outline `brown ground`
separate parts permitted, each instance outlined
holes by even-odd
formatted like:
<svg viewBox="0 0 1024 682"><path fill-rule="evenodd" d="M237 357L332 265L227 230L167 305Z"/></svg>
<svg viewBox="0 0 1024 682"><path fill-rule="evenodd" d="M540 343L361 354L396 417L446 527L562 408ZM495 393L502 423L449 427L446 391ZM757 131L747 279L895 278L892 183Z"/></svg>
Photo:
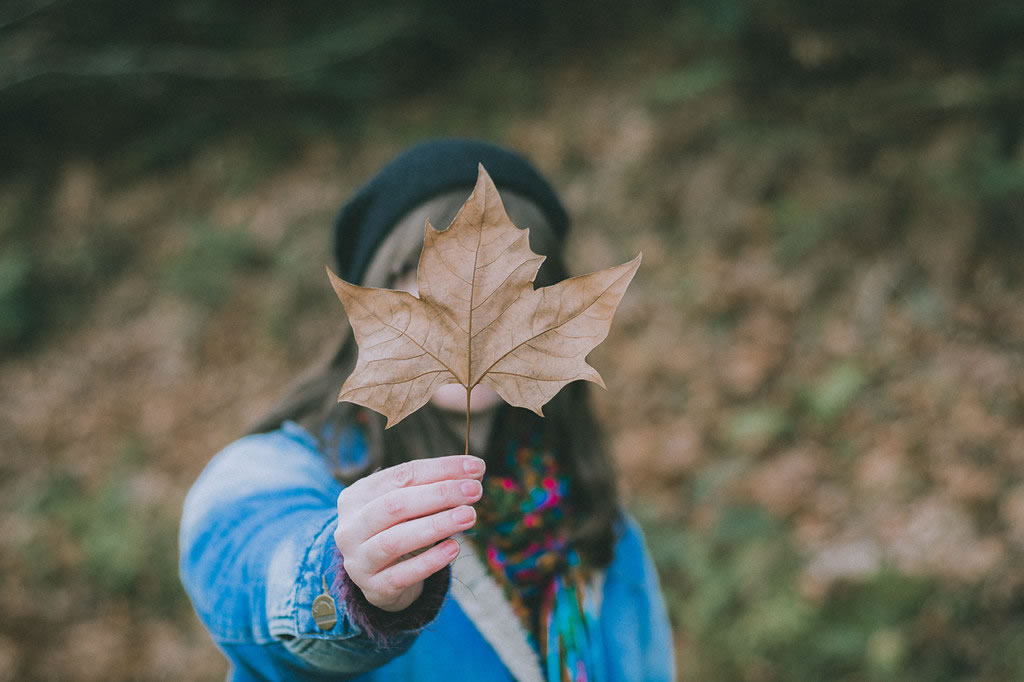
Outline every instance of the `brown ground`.
<svg viewBox="0 0 1024 682"><path fill-rule="evenodd" d="M761 111L765 101L734 86L729 78L680 93L637 71L625 49L616 68L568 63L535 80L529 102L499 101L500 121L448 92L414 97L374 112L352 136L311 136L282 158L261 158L258 140L231 136L195 153L180 167L123 181L115 168L78 157L63 161L40 220L49 266L77 274L111 257L117 266L79 291L69 280L66 303L38 343L0 362L0 679L222 679L226 665L194 618L175 579L176 522L184 494L207 460L273 402L292 378L327 346L344 321L324 274L330 217L351 190L408 142L435 133L487 136L527 152L559 187L576 222L570 261L577 273L605 267L644 251L644 262L606 341L591 358L609 386L596 397L618 457L630 505L658 537L710 537L732 509L751 509L780 524L796 562L781 584L753 589L737 607L740 621L782 589L799 614L826 613L836 586L870 580L882 570L925 579L941 593L971 588L971 598L1004 605L1019 600L1024 553L1024 312L1019 248L1023 195L972 169L995 135L983 111L960 105L957 95L977 85L971 73L915 73L939 94L908 110L878 102L902 81L805 88ZM928 638L961 652L970 675L1000 679L984 661L992 651L921 606L907 621L872 630L858 655L890 672L928 652ZM709 679L706 647L718 631L687 610L704 585L662 545L655 552L667 582L685 679ZM770 654L779 612L770 612L766 639L716 679L803 679ZM13 215L34 189L16 182L0 187L0 206ZM644 73L675 72L672 64L647 54ZM1024 165L1024 146L1008 153L1006 174ZM488 73L483 66L455 88L469 88Z"/></svg>

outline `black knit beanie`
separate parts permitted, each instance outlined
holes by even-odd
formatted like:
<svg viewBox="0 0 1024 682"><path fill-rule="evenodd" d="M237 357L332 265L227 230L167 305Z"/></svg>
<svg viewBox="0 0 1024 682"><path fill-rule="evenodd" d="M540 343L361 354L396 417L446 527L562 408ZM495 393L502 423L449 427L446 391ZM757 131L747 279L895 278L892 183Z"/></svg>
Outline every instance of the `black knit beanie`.
<svg viewBox="0 0 1024 682"><path fill-rule="evenodd" d="M529 162L517 154L493 144L468 139L442 139L419 144L394 159L352 197L342 208L335 222L334 235L334 250L340 276L347 281L359 284L377 248L403 216L421 203L451 190L466 188L468 193L476 183L479 164L483 164L499 191L510 190L522 195L538 206L546 217L556 238L561 241L567 233L569 222L567 213L550 185Z"/></svg>

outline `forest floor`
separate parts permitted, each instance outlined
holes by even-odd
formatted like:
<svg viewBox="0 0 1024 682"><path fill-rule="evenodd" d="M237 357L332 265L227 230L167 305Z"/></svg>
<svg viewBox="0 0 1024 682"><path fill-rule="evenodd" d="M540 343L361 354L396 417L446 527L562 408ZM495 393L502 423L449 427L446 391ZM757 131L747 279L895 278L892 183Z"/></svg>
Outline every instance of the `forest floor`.
<svg viewBox="0 0 1024 682"><path fill-rule="evenodd" d="M61 287L44 301L50 323L32 345L0 358L0 680L222 680L227 665L199 624L177 580L177 525L184 495L208 459L274 403L293 378L329 348L347 322L325 276L332 215L351 191L406 145L430 135L486 137L523 151L554 181L575 220L568 261L576 274L617 264L642 251L645 259L605 343L590 357L609 387L593 394L613 445L629 507L644 525L668 598L682 680L1007 680L1024 675L1024 287L1021 252L1024 217L1024 143L995 124L974 96L986 85L978 74L916 63L880 79L797 84L769 95L743 87L727 60L679 60L655 45L627 44L606 55L569 60L541 73L523 71L509 53L463 71L448 90L388 100L343 132L315 131L270 145L259 134L225 134L166 168L135 175L121 159L64 158L48 188L17 180L0 186L0 216L31 216L41 228L32 245ZM495 77L506 86L495 99L484 92Z"/></svg>

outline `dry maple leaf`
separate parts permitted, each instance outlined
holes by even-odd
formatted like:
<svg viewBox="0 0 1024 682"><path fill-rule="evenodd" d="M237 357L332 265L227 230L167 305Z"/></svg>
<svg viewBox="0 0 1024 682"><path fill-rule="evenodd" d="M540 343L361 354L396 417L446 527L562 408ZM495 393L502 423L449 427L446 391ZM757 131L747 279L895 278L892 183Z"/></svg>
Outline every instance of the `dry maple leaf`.
<svg viewBox="0 0 1024 682"><path fill-rule="evenodd" d="M346 311L359 348L357 365L340 390L339 401L352 401L386 415L389 428L426 403L438 387L455 382L467 388L467 445L469 390L481 383L492 388L508 403L542 414L542 407L566 384L579 378L605 386L598 372L584 361L587 354L606 337L617 306L640 264L641 255L621 265L534 290L533 281L544 258L529 250L527 229L519 229L510 221L491 178L480 165L476 187L447 229L437 231L428 221L417 274L419 298L406 292L356 286L345 282L328 269L329 278Z"/></svg>

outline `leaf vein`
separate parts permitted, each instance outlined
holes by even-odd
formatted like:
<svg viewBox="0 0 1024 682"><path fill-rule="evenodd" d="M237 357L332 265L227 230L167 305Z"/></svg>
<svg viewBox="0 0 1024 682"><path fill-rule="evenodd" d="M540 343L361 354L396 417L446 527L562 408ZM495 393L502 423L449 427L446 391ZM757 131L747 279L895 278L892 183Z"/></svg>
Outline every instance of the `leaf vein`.
<svg viewBox="0 0 1024 682"><path fill-rule="evenodd" d="M422 349L425 353L429 355L443 367L455 375L454 369L421 344L414 338L403 330L398 330L398 328L383 320L363 302L356 297L351 298L361 307L365 310L375 319L383 325L396 331L400 331L400 333ZM413 313L413 311L410 311L410 320Z"/></svg>
<svg viewBox="0 0 1024 682"><path fill-rule="evenodd" d="M515 345L505 353L494 361L486 370L479 374L480 378L487 375L494 367L506 357L521 346L546 333L566 324L582 314L587 310L594 305L614 286L626 275L624 274L611 283L587 306L568 319L539 332ZM559 303L559 308L561 311L562 299L560 296ZM472 367L470 364L469 369L472 382ZM569 336L569 338L589 338L587 337L573 337ZM569 335L562 334L564 337Z"/></svg>
<svg viewBox="0 0 1024 682"><path fill-rule="evenodd" d="M374 389L379 387L399 385L410 382L427 375L434 374L441 374L451 370L443 369L441 370L431 370L409 378L395 381L380 381L355 387L346 392L346 394L365 389Z"/></svg>

